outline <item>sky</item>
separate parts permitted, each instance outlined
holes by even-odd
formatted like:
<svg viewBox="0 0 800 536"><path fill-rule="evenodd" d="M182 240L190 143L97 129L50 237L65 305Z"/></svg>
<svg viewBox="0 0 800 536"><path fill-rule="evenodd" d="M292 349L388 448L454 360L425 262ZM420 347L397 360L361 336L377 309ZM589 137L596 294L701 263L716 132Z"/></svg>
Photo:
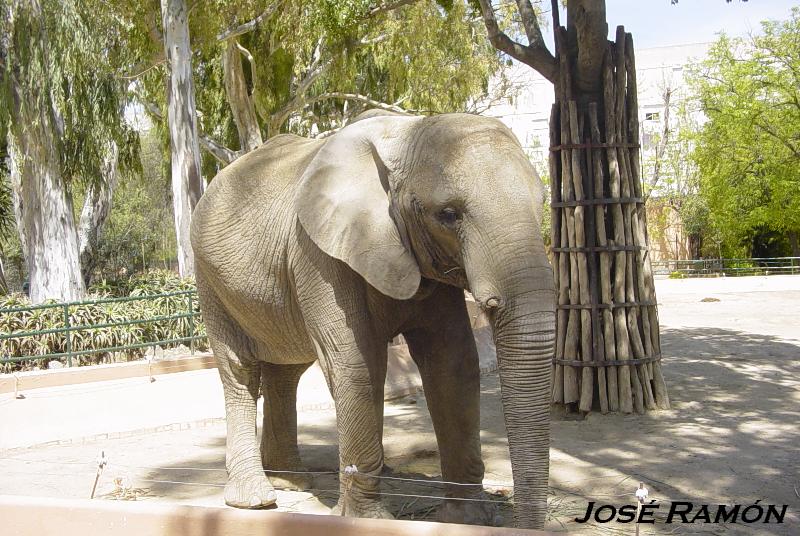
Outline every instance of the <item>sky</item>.
<svg viewBox="0 0 800 536"><path fill-rule="evenodd" d="M792 7L800 7L800 0L750 0L746 2L735 0L729 4L722 0L680 0L677 5L671 5L669 0L607 0L606 4L610 35L613 40L617 24L622 24L633 36L637 48L647 48L670 45L713 41L721 30L732 36L746 34L751 30L756 31L760 30L760 21L767 19L775 19L784 20L788 18ZM562 17L562 25L567 21L565 13ZM552 37L548 43L552 51Z"/></svg>

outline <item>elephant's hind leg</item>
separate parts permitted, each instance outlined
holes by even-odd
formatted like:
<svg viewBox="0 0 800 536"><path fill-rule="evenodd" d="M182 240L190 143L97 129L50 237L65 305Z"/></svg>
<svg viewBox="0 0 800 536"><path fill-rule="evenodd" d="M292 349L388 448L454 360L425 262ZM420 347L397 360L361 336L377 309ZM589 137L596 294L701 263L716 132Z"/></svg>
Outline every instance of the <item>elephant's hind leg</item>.
<svg viewBox="0 0 800 536"><path fill-rule="evenodd" d="M300 459L297 441L297 420L296 403L297 385L302 374L310 367L311 363L294 365L277 365L269 363L261 363L262 392L264 397L264 414L261 441L261 460L271 483L278 489L303 490L311 487L311 479Z"/></svg>
<svg viewBox="0 0 800 536"><path fill-rule="evenodd" d="M276 493L263 472L256 434L256 402L259 393L260 379L260 368L252 353L252 343L230 317L211 290L205 289L199 284L199 297L210 344L216 359L218 370L222 381L225 401L227 431L226 452L226 464L228 479L224 492L226 505L241 508L261 508L276 503Z"/></svg>

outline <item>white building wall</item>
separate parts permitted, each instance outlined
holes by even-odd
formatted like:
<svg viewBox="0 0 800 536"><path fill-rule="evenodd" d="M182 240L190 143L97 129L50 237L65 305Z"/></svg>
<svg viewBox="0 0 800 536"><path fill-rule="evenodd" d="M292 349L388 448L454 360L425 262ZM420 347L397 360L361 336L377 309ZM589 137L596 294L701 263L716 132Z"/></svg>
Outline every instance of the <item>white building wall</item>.
<svg viewBox="0 0 800 536"><path fill-rule="evenodd" d="M642 124L643 146L645 153L649 152L648 131L662 130L661 120L664 116L664 89L671 86L673 93L671 110L685 97L685 68L692 62L704 59L711 43L692 43L686 44L638 49L636 53L639 112L639 119ZM501 119L515 134L537 164L546 165L549 142L549 117L554 98L552 85L530 67L515 62L508 76L522 87L518 96L510 103L506 102L490 107L484 114ZM658 114L658 119L646 119L654 114Z"/></svg>

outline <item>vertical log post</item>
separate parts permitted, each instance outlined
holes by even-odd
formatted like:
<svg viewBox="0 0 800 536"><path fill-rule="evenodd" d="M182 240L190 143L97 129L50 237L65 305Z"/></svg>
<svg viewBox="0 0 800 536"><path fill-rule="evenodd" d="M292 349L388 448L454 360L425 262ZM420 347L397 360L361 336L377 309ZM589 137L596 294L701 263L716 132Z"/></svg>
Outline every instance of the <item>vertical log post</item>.
<svg viewBox="0 0 800 536"><path fill-rule="evenodd" d="M604 61L602 93L595 95L580 95L572 83L573 71L567 54L559 54L559 72L555 103L551 112L551 149L550 170L552 182L553 257L558 298L553 402L584 412L595 409L628 413L670 407L660 362L660 338L653 275L647 250L646 217L642 196L639 149L638 105L633 39L621 26L617 29L615 42L609 42ZM563 50L567 31L561 26L556 31L557 50Z"/></svg>

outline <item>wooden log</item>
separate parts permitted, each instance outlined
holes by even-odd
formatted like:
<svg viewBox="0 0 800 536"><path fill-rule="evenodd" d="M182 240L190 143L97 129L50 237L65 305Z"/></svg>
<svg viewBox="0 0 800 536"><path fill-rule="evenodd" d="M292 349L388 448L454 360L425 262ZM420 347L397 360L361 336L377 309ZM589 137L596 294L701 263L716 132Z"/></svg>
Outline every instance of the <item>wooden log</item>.
<svg viewBox="0 0 800 536"><path fill-rule="evenodd" d="M626 66L629 82L629 101L628 106L630 110L638 110L638 91L636 77L634 48L632 34L626 34L626 47L629 51L626 61ZM653 362L649 368L650 374L653 381L655 400L660 409L669 409L669 399L661 370L661 362ZM649 329L650 346L654 355L660 355L660 339L657 307L653 305L646 308ZM646 300L656 303L656 296L652 271L649 255L646 251L643 260L644 284ZM628 121L628 127L631 139L638 141L640 139L638 117L631 115ZM635 187L636 195L640 196L642 191L639 173L639 150L634 153L633 165L635 174ZM642 205L640 223L645 240L647 239L646 216L645 207Z"/></svg>
<svg viewBox="0 0 800 536"><path fill-rule="evenodd" d="M640 144L638 113L638 87L636 78L635 57L632 34L628 33L624 35L626 52L625 65L627 77L627 105L628 113L626 129L629 141ZM640 299L654 304L656 300L652 270L648 250L637 251L637 283ZM656 305L644 307L640 310L645 352L647 356L660 355L657 345L659 325ZM660 364L649 362L646 366L647 379L652 381L653 394L644 393L646 397L654 399L652 403L661 408L669 408L666 386L660 371ZM633 215L632 227L634 232L634 243L642 247L647 245L646 213L644 205L636 205ZM642 186L640 172L639 147L633 147L629 152L632 191L634 196L642 197ZM647 384L648 391L651 385L649 380Z"/></svg>
<svg viewBox="0 0 800 536"><path fill-rule="evenodd" d="M640 143L638 112L638 89L635 66L635 51L631 32L625 35L626 50L625 65L628 83L627 102L627 108L629 112L627 120L628 139L635 143ZM636 197L642 197L642 192L640 170L639 151L637 150L632 153L632 169L634 176L634 193Z"/></svg>
<svg viewBox="0 0 800 536"><path fill-rule="evenodd" d="M586 173L584 177L584 189L588 199L597 199L598 185L602 196L603 175L601 166L596 164L602 164L602 152L587 148L585 153L586 161ZM605 361L605 348L601 314L597 307L593 307L591 311L593 356L595 361ZM600 254L596 251L589 255L590 298L592 305L601 303L598 288ZM597 380L597 390L601 413L606 414L609 410L607 372L606 367L598 367L596 372ZM603 213L603 207L591 204L587 221L587 243L590 248L596 248L598 244L597 227L597 216ZM589 132L586 140L587 144L591 144L591 126L592 122L591 111L594 106L594 118L595 124L597 119L596 110L596 103L589 103L585 121L588 125Z"/></svg>
<svg viewBox="0 0 800 536"><path fill-rule="evenodd" d="M616 37L616 114L618 140L625 145L630 141L628 137L628 105L627 68L627 41L623 26L618 26ZM626 299L630 302L638 302L642 296L640 281L642 281L640 255L640 251L632 251L627 253L626 266ZM635 194L634 175L638 176L638 170L634 171L630 148L620 147L618 152L621 171L621 189L623 197L631 197ZM642 339L642 328L639 308L633 307L627 311L628 330L634 357L646 357ZM627 246L644 244L635 238L639 229L638 215L633 204L627 203L622 206ZM632 374L634 393L644 406L653 407L652 396L649 382L635 381L642 378L641 365L636 365ZM650 336L649 329L645 336ZM637 412L640 406L637 402Z"/></svg>
<svg viewBox="0 0 800 536"><path fill-rule="evenodd" d="M602 331L605 358L611 360L617 360L614 332L613 315L611 308L603 308L602 313ZM601 304L612 304L611 277L611 255L607 252L601 252L599 256L599 274L601 289ZM610 411L615 412L619 410L619 398L617 382L617 367L601 367L602 374L601 379L607 380L608 406ZM606 172L604 174L603 149L595 149L593 157L594 171L594 193L596 199L605 197L604 186L606 179ZM608 246L605 210L603 206L596 206L595 223L598 246ZM597 103L591 103L588 110L590 125L591 140L593 144L601 144L602 140L598 118Z"/></svg>
<svg viewBox="0 0 800 536"><path fill-rule="evenodd" d="M565 144L569 138L569 117L566 103L571 99L572 93L571 73L567 54L559 54L559 67L560 84L557 88L556 102L559 106L560 128L559 139ZM570 359L578 359L579 315L577 310L571 309L566 314L564 334L563 357ZM565 257L565 268L560 275L566 282L568 300L560 303L579 304L577 259L575 253L567 253ZM574 200L571 164L567 151L561 150L561 175L562 197L564 201ZM564 391L564 403L568 404L579 401L578 380L574 367L566 366L563 369ZM562 211L564 226L562 230L562 247L575 247L575 232L574 209L565 207ZM563 50L566 42L566 29L560 26L555 34L559 44L559 50ZM567 229L566 236L563 235L563 229Z"/></svg>
<svg viewBox="0 0 800 536"><path fill-rule="evenodd" d="M577 309L569 309L567 317L564 350L565 358L577 360L579 355L578 350L578 342L580 338L580 316ZM571 251L568 255L569 261L569 270L567 274L562 274L568 277L568 284L569 304L580 304L577 254ZM565 404L579 401L579 389L577 373L574 367L564 366L564 400ZM574 192L572 178L571 160L568 156L566 151L561 151L565 154L562 160L562 194L565 201L574 201ZM574 208L566 207L564 211L567 231L566 242L569 248L576 248ZM561 103L561 140L569 140L569 123L567 105L565 101Z"/></svg>
<svg viewBox="0 0 800 536"><path fill-rule="evenodd" d="M585 308L580 310L581 357L584 362L589 362L594 359L592 341L591 311ZM577 252L576 257L578 271L579 299L582 305L591 304L587 252ZM570 149L572 177L575 201L581 201L585 199L581 149ZM593 398L593 367L584 366L581 371L581 381L579 409L585 412L591 411ZM585 206L578 205L574 209L576 244L577 248L585 248L587 244L586 237ZM569 138L573 144L580 144L579 120L575 101L568 101L569 123Z"/></svg>
<svg viewBox="0 0 800 536"><path fill-rule="evenodd" d="M604 57L604 86L603 90L605 114L606 140L608 144L618 143L614 113L616 100L614 82L612 45L610 45ZM617 360L630 360L630 351L625 308L615 308L613 312ZM630 366L624 365L618 368L618 381L620 410L626 413L632 413L633 407ZM613 299L615 303L625 302L625 286L626 256L625 251L618 251L614 256ZM617 149L609 146L607 153L609 172L609 189L611 197L621 197L621 177ZM615 202L611 207L614 239L608 243L611 245L624 245L626 241L622 207Z"/></svg>
<svg viewBox="0 0 800 536"><path fill-rule="evenodd" d="M562 210L554 205L561 200L561 178L560 159L552 156L549 159L550 168L552 244L553 248L561 246ZM555 287L558 293L558 304L564 303L568 296L566 281L561 278L563 252L553 251L553 260ZM553 402L560 403L564 402L563 365L555 364L553 368ZM558 309L557 314L556 357L563 357L566 314L566 310ZM550 125L550 145L555 146L560 145L559 105L555 102L551 108Z"/></svg>
<svg viewBox="0 0 800 536"><path fill-rule="evenodd" d="M643 390L639 375L637 366L632 366L630 371L631 386L633 398L633 406L636 413L644 413L645 408Z"/></svg>

